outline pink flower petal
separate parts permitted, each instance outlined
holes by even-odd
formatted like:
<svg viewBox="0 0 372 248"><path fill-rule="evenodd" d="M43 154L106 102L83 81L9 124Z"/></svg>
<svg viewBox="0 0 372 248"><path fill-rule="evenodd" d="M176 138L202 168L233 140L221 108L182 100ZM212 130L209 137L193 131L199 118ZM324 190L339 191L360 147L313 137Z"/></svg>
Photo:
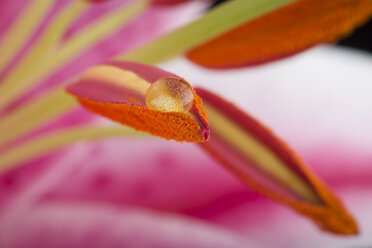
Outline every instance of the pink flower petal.
<svg viewBox="0 0 372 248"><path fill-rule="evenodd" d="M16 248L35 247L39 248L62 247L76 248L85 247L95 248L106 247L154 247L171 248L175 247L184 248L196 247L201 248L217 248L244 247L254 243L243 237L224 229L215 227L205 223L173 214L159 213L149 210L122 208L113 205L97 206L83 204L72 204L49 202L29 210L18 226L12 226L18 231L10 234L0 241L1 247Z"/></svg>

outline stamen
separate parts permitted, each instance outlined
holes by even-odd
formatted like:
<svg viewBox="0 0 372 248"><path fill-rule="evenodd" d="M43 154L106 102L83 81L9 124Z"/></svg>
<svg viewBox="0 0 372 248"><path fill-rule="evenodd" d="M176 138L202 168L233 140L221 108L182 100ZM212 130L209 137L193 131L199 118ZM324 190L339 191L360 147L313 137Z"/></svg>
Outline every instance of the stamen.
<svg viewBox="0 0 372 248"><path fill-rule="evenodd" d="M208 112L212 136L208 142L200 143L200 146L245 183L265 195L291 207L300 213L313 219L322 229L336 234L349 235L354 235L358 233L357 223L334 194L324 184L289 147L268 128L224 99L204 89L196 88L195 92L203 98L205 108Z"/></svg>
<svg viewBox="0 0 372 248"><path fill-rule="evenodd" d="M176 78L164 78L157 81L151 85L146 94L146 104L151 110L155 110L163 112L173 112L184 113L189 111L192 107L194 99L194 93L192 89L188 83L183 80Z"/></svg>
<svg viewBox="0 0 372 248"><path fill-rule="evenodd" d="M209 137L209 132L207 115L202 106L202 101L187 82L183 79L171 73L156 67L140 63L126 62L110 62L104 65L94 67L86 72L74 83L68 86L66 90L72 95L87 109L95 113L127 126L167 139L172 139L181 142L192 142L194 143L207 141Z"/></svg>
<svg viewBox="0 0 372 248"><path fill-rule="evenodd" d="M211 39L240 24L246 22L272 10L294 1L295 0L282 0L278 1L270 0L265 1L259 0L252 1L236 0L221 5L195 21L148 44L124 55L124 58L128 58L134 61L153 63L157 63L180 54L205 41ZM62 45L60 55L56 55L55 60L50 60L44 67L38 66L37 70L40 70L38 79L44 77L50 73L58 66L72 59L76 52L92 44L92 39L85 36L93 37L96 25L100 27L107 25L106 19L111 17L105 17L105 19L100 19L86 31L81 31L79 35ZM27 111L21 110L17 111L17 115L20 120L27 120L31 113L40 113L39 109L43 109L46 107L41 105L41 99L29 101L28 105L34 106L32 111ZM54 117L67 110L54 109L53 114L45 115L42 120L39 120L38 125L48 122ZM21 134L32 131L37 126L34 126L26 131L20 130L14 132L13 137L17 137ZM31 86L35 82L34 78L26 78L22 81ZM52 107L52 97L43 103ZM17 123L22 127L25 122ZM21 75L30 75L22 71ZM0 127L2 127L2 120L0 120ZM73 104L69 107L71 108L76 105ZM129 21L127 18L123 20ZM201 34L199 30L203 30ZM85 41L90 41L88 44Z"/></svg>
<svg viewBox="0 0 372 248"><path fill-rule="evenodd" d="M154 41L128 53L119 56L120 60L134 61L144 63L153 64L161 62L186 52L193 48L218 36L229 30L278 8L296 0L235 0L224 3L210 11L195 21L164 36Z"/></svg>

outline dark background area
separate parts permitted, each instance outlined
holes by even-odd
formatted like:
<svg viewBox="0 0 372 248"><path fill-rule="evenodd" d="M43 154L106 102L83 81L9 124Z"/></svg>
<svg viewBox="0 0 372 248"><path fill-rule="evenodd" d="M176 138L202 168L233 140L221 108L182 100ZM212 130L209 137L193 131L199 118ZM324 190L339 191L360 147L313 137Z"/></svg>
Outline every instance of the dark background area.
<svg viewBox="0 0 372 248"><path fill-rule="evenodd" d="M372 20L369 21L369 22L355 30L354 33L339 42L338 45L344 46L351 47L367 51L372 54Z"/></svg>
<svg viewBox="0 0 372 248"><path fill-rule="evenodd" d="M362 26L355 30L354 31L351 35L341 40L336 45L348 47L366 51L370 53L372 53L372 18L370 21L366 23ZM212 8L228 0L217 0L212 4L210 8Z"/></svg>

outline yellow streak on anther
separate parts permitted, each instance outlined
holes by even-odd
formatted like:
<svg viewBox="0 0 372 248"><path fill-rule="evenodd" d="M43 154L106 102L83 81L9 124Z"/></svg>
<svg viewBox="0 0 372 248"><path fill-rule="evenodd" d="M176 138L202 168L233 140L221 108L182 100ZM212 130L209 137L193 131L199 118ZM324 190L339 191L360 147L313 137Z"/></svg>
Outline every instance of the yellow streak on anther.
<svg viewBox="0 0 372 248"><path fill-rule="evenodd" d="M111 84L117 85L117 86L132 90L142 95L145 95L148 89L151 85L150 83L140 77L136 74L130 71L124 70L113 66L107 65L99 65L91 68L84 72L80 79L81 80L90 80L99 81Z"/></svg>

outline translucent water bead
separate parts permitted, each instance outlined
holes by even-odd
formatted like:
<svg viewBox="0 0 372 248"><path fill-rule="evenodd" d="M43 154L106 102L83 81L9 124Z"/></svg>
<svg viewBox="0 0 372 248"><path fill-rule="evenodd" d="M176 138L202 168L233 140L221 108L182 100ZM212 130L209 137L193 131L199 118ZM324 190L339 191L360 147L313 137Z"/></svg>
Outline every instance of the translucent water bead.
<svg viewBox="0 0 372 248"><path fill-rule="evenodd" d="M165 112L173 112L182 113L186 112L190 110L193 104L194 98L194 94L189 84L183 80L178 78L162 78L151 85L147 91L145 99L147 105L151 110L155 110Z"/></svg>

